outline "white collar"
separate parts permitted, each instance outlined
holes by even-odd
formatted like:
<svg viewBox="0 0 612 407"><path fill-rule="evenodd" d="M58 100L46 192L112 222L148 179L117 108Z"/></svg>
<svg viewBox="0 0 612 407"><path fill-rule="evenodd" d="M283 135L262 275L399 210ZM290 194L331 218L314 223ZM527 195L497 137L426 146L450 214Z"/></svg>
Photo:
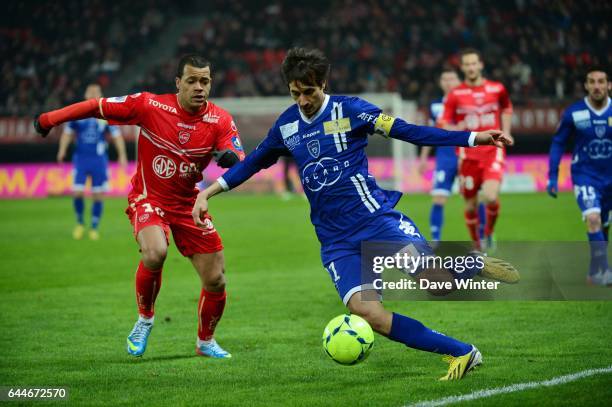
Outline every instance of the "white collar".
<svg viewBox="0 0 612 407"><path fill-rule="evenodd" d="M609 108L611 101L610 97L607 97L607 100L606 105L599 110L596 110L589 102L588 97L585 97L584 99L585 103L590 110L597 115L601 115Z"/></svg>
<svg viewBox="0 0 612 407"><path fill-rule="evenodd" d="M302 120L308 124L310 124L314 122L325 110L328 104L330 97L327 93L324 100L320 108L314 116L310 119L306 117L298 106L298 110L300 114Z"/></svg>

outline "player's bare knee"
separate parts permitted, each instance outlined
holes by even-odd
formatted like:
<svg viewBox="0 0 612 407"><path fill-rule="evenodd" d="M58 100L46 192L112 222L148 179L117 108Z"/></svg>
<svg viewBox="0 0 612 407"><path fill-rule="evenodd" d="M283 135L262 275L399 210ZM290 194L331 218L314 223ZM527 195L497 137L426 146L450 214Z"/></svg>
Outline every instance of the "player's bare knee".
<svg viewBox="0 0 612 407"><path fill-rule="evenodd" d="M384 330L385 321L384 316L384 310L381 304L374 301L360 301L349 301L348 307L351 313L360 316L368 322L375 331L380 332Z"/></svg>
<svg viewBox="0 0 612 407"><path fill-rule="evenodd" d="M204 284L207 291L217 292L221 292L225 290L226 281L223 272L218 272L213 274L206 277Z"/></svg>
<svg viewBox="0 0 612 407"><path fill-rule="evenodd" d="M151 270L155 270L159 269L163 266L165 259L167 255L167 247L157 246L149 246L141 248L142 256L142 260L144 264L147 268Z"/></svg>
<svg viewBox="0 0 612 407"><path fill-rule="evenodd" d="M591 213L586 216L586 220L587 228L590 233L594 233L600 231L602 227L600 213Z"/></svg>

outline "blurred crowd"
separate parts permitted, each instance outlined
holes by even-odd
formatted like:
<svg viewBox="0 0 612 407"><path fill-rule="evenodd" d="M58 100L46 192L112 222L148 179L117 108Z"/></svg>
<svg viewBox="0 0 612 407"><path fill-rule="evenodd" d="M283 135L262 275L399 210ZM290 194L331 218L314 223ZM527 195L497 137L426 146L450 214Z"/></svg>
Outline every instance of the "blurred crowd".
<svg viewBox="0 0 612 407"><path fill-rule="evenodd" d="M107 82L134 57L127 54L153 41L168 17L169 4L176 4L176 12L202 15L201 25L187 28L176 48L176 56L191 52L201 52L213 62L213 95L217 97L269 95L285 95L287 91L279 74L279 66L287 49L293 46L308 46L323 49L332 62L330 87L333 92L349 93L398 91L403 97L424 103L439 94L436 78L442 67L458 66L458 50L468 46L479 48L484 55L487 77L504 82L516 103L527 103L541 99L568 99L582 96L582 68L594 64L611 67L612 51L609 40L612 2L575 0L447 0L434 2L427 0L313 0L301 3L288 0L261 2L232 0L168 3L162 0L105 3L94 1L72 0L65 2L39 2L34 15L21 21L21 28L3 29L2 52L12 57L3 61L0 97L0 114L18 112L21 106L45 107L57 102L64 103L81 96L75 93L89 74ZM131 90L147 90L155 92L174 92L175 61L169 61L151 68Z"/></svg>
<svg viewBox="0 0 612 407"><path fill-rule="evenodd" d="M33 0L17 1L10 0L3 3L3 14L0 18L0 50L3 56L0 62L1 71L0 96L0 115L27 115L81 100L87 82L95 81L105 86L145 47L154 42L172 14L172 2L161 0L115 1L87 0L37 1Z"/></svg>

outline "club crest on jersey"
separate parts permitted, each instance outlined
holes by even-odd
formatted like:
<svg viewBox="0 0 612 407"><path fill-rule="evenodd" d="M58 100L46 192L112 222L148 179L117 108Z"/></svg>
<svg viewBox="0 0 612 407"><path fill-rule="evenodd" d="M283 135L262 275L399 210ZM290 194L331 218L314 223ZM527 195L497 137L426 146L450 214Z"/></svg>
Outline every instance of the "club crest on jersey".
<svg viewBox="0 0 612 407"><path fill-rule="evenodd" d="M606 127L604 126L595 126L595 133L597 137L601 138L605 136L606 132Z"/></svg>
<svg viewBox="0 0 612 407"><path fill-rule="evenodd" d="M341 119L329 121L323 123L324 131L324 135L328 135L340 133L346 133L351 131L351 124L349 118L341 118Z"/></svg>
<svg viewBox="0 0 612 407"><path fill-rule="evenodd" d="M166 156L162 155L159 155L154 158L152 165L154 171L160 178L167 179L171 177L175 174L177 167L173 160Z"/></svg>
<svg viewBox="0 0 612 407"><path fill-rule="evenodd" d="M179 131L178 135L178 139L181 144L186 144L190 139L191 135L189 132L183 131Z"/></svg>
<svg viewBox="0 0 612 407"><path fill-rule="evenodd" d="M307 148L309 152L313 158L318 158L320 154L320 145L319 140L312 140L307 143Z"/></svg>
<svg viewBox="0 0 612 407"><path fill-rule="evenodd" d="M140 223L144 223L149 219L150 215L148 213L144 213L138 217L138 222Z"/></svg>

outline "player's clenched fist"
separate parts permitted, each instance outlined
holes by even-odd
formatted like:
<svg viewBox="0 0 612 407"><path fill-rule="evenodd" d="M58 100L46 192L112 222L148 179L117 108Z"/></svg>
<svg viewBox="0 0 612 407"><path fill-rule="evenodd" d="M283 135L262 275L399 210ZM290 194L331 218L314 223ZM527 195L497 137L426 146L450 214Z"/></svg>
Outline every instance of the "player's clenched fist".
<svg viewBox="0 0 612 407"><path fill-rule="evenodd" d="M508 134L504 133L500 130L485 130L477 133L475 139L475 145L494 145L498 147L502 147L505 145L511 146L514 144L514 140L512 136Z"/></svg>
<svg viewBox="0 0 612 407"><path fill-rule="evenodd" d="M208 212L208 198L206 192L202 192L198 194L198 195L192 210L192 215L194 222L197 226L203 227L206 225L203 221L204 217Z"/></svg>

